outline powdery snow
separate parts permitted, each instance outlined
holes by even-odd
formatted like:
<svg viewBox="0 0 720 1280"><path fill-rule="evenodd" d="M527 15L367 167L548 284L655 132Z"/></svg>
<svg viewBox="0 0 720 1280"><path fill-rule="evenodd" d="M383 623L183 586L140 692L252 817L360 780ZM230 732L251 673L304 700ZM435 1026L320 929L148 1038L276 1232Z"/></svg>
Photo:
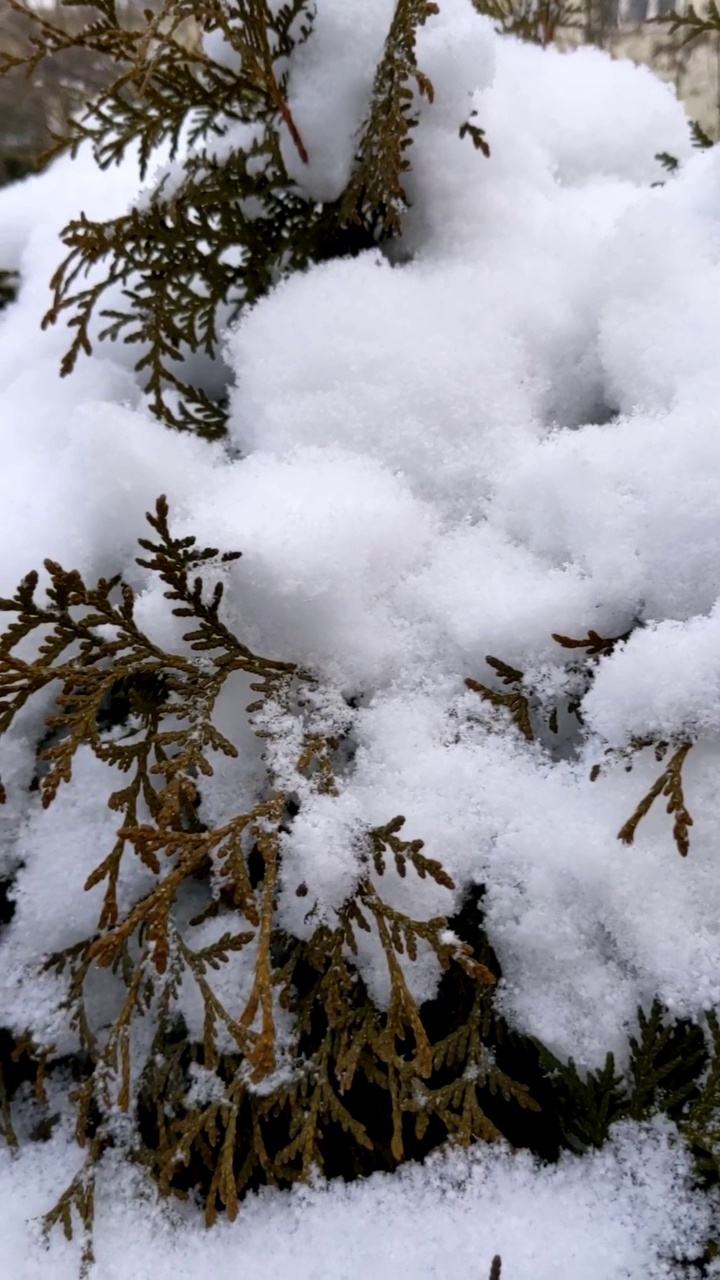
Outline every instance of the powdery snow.
<svg viewBox="0 0 720 1280"><path fill-rule="evenodd" d="M467 0L444 0L418 39L419 63L435 81L436 104L423 103L407 183L412 206L401 246L315 267L282 283L225 338L232 377L230 451L169 432L150 418L132 368L136 350L104 344L64 382L56 369L68 336L61 326L39 334L48 277L63 253L56 232L72 214L120 214L139 193L133 164L99 175L87 154L0 193L0 266L20 268L22 293L0 317L0 419L3 424L1 594L47 555L91 577L121 571L142 592L138 616L160 643L178 634L160 587L133 564L134 542L157 493L168 493L177 531L244 554L227 569L226 616L254 649L314 669L326 691L329 722L356 699L355 756L336 797L307 796L287 841L279 913L300 934L310 905L329 917L358 877L356 829L404 813L408 838L421 838L457 881L456 896L428 881L386 879L386 893L419 917L451 912L468 885L484 884L489 935L504 968L500 997L510 1022L585 1066L601 1063L610 1048L623 1058L638 1006L658 997L692 1018L720 1000L718 561L720 493L720 154L691 152L686 118L672 91L649 73L586 48L567 55L497 39ZM545 1171L502 1151L449 1156L391 1179L253 1200L237 1225L206 1237L133 1204L129 1183L120 1208L100 1196L99 1275L193 1275L235 1266L253 1276L440 1275L450 1241L458 1274L483 1277L496 1250L506 1258L508 1280L557 1276L639 1280L671 1274L660 1259L703 1238L704 1202L685 1193L686 1163L668 1132L625 1129L604 1152ZM16 916L1 940L0 1022L46 1040L63 1033L53 981L32 979L49 948L70 942L93 916L92 897L77 899L88 870L108 850L107 773L87 760L49 813L26 791L45 705L27 709L0 745L0 770L12 797L4 814L0 875L16 870ZM295 173L312 198L333 198L345 180L392 6L389 0L319 0L316 32L292 59L289 97L312 161ZM530 744L464 687L465 677L493 682L488 653L520 668L543 709L573 689L572 656L551 635L621 634L643 623L601 666L583 707L585 724ZM687 801L696 819L689 858L679 859L662 805L645 820L631 849L616 834L659 772L650 752L589 782L590 766L636 737L700 736L686 766ZM41 1256L22 1222L47 1205L56 1172L71 1169L75 1154L60 1137L3 1163L14 1275L40 1275ZM217 714L242 751L240 765L223 760L202 795L209 820L253 799L261 774L241 680L226 691ZM474 109L493 151L487 161L458 130ZM417 995L432 995L438 975L425 956L407 975ZM371 945L359 957L368 984L382 999L384 974ZM73 1248L52 1239L52 1275L70 1275ZM682 169L663 186L659 151L676 153ZM293 889L301 879L309 886L301 913Z"/></svg>
<svg viewBox="0 0 720 1280"><path fill-rule="evenodd" d="M697 1243L710 1227L710 1205L692 1192L689 1159L667 1127L619 1126L604 1150L583 1158L566 1156L552 1169L541 1169L531 1157L499 1147L478 1147L468 1153L454 1151L391 1175L376 1174L365 1182L300 1188L292 1193L266 1192L248 1198L235 1225L219 1222L209 1233L198 1227L192 1210L159 1203L137 1175L109 1160L99 1175L96 1239L97 1275L106 1280L199 1280L207 1275L248 1276L260 1280L357 1280L369 1275L382 1280L446 1280L451 1276L486 1280L494 1254L503 1256L503 1274L522 1280L671 1280L674 1258L697 1256ZM54 1280L76 1280L80 1242L53 1241L48 1253L36 1218L53 1203L53 1178L62 1177L78 1160L64 1134L41 1146L29 1144L14 1161L0 1151L0 1199L3 1205L3 1254L17 1280L43 1280L51 1268Z"/></svg>

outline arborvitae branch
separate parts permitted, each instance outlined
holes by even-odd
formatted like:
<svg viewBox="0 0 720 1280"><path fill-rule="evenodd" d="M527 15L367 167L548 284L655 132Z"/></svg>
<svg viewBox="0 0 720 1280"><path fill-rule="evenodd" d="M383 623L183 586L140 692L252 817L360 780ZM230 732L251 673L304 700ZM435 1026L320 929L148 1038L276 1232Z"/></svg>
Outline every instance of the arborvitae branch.
<svg viewBox="0 0 720 1280"><path fill-rule="evenodd" d="M697 1094L698 1080L707 1063L708 1056L702 1031L696 1024L670 1021L660 1001L656 999L648 1016L642 1010L638 1010L639 1036L631 1038L630 1074L632 1083L628 1112L633 1119L641 1120L659 1110L677 1120L681 1116L688 1100Z"/></svg>
<svg viewBox="0 0 720 1280"><path fill-rule="evenodd" d="M503 683L511 687L512 691L504 694L471 678L466 678L465 685L474 692L479 693L481 697L495 707L508 709L514 723L526 740L531 742L535 739L530 714L529 696L523 691L523 673L510 667L499 659L488 655L485 660L498 674Z"/></svg>
<svg viewBox="0 0 720 1280"><path fill-rule="evenodd" d="M720 32L720 13L715 0L708 0L707 4L703 4L703 13L699 14L691 2L683 13L675 11L655 17L653 21L660 24L668 26L671 35L682 34L680 48L705 35Z"/></svg>
<svg viewBox="0 0 720 1280"><path fill-rule="evenodd" d="M604 1066L598 1070L581 1074L571 1057L566 1065L546 1048L538 1043L541 1066L553 1079L555 1093L559 1101L558 1109L560 1126L566 1141L571 1148L601 1147L607 1139L611 1125L626 1115L628 1110L627 1091L622 1076L617 1073L613 1053L608 1053Z"/></svg>
<svg viewBox="0 0 720 1280"><path fill-rule="evenodd" d="M663 167L668 173L673 174L678 170L680 163L678 158L667 152L656 153L655 158ZM652 185L665 185L662 183Z"/></svg>
<svg viewBox="0 0 720 1280"><path fill-rule="evenodd" d="M650 810L656 799L663 795L668 800L667 813L674 816L673 827L673 836L679 853L685 857L689 851L689 830L693 823L693 819L688 810L685 803L682 772L686 758L693 745L692 741L685 741L676 748L667 766L645 796L638 804L634 812L618 833L618 838L624 843L629 845L633 843L639 824Z"/></svg>
<svg viewBox="0 0 720 1280"><path fill-rule="evenodd" d="M588 657L607 657L612 653L617 645L626 642L633 631L629 631L618 636L605 638L591 628L586 639L573 639L553 632L552 639L565 649L580 649L585 651Z"/></svg>
<svg viewBox="0 0 720 1280"><path fill-rule="evenodd" d="M90 143L101 166L119 162L129 147L137 144L143 175L160 145L168 145L173 158L185 131L190 145L179 178L167 173L143 205L103 224L80 214L62 233L68 253L52 280L53 300L44 323L65 319L74 333L60 371L70 374L79 356L92 350L94 317L106 321L98 337L134 344L153 412L170 426L214 438L225 432L225 409L201 387L189 383L182 368L190 352L216 356L220 328L235 320L286 272L334 255L351 253L399 232L406 196L403 184L416 114L415 91L432 100L432 85L416 63L416 31L438 7L432 0L399 0L376 76L370 108L347 189L334 201L318 205L289 177L281 143L285 130L303 164L310 158L287 102L288 59L296 45L311 36L310 0L269 5L268 0L168 0L138 28L124 23L112 0L97 0L79 33L57 27L38 10L13 0L37 32L24 55L8 58L5 69L24 64L31 74L44 59L74 48L107 60L106 85L57 142L56 151ZM219 33L238 64L233 68L209 56L200 36ZM467 125L476 145L486 148L480 128ZM238 139L230 148L223 140L235 129Z"/></svg>
<svg viewBox="0 0 720 1280"><path fill-rule="evenodd" d="M27 575L13 598L0 603L12 620L0 644L0 718L6 729L35 691L56 683L58 691L39 789L46 807L71 779L76 755L81 746L129 777L106 801L118 818L117 838L87 879L85 887L106 886L95 932L45 963L64 985L68 1022L89 1062L74 1091L78 1140L87 1149L87 1162L47 1220L71 1231L73 1211L81 1216L89 1266L94 1168L108 1143L117 1141L113 1117L126 1115L137 1153L164 1190L194 1186L203 1193L209 1223L222 1207L233 1217L243 1194L261 1182L284 1186L324 1164L328 1134L339 1127L353 1151L377 1160L378 1141L359 1102L368 1087L382 1101L390 1134L386 1156L390 1168L408 1155L406 1117L415 1117L417 1143L433 1115L443 1131L461 1142L498 1136L482 1105L483 1090L532 1109L529 1090L497 1067L487 1045L495 975L449 927L446 916L418 920L385 900L381 886L389 860L399 876L429 877L449 893L454 882L418 839L402 839L403 816L358 834L358 878L349 896L303 943L289 936L277 922L277 903L291 795L274 774L272 762L289 717L298 723L295 779L305 790L335 794L338 741L315 728L310 711L299 710L292 690L311 687L311 678L288 662L260 657L229 628L222 617L223 573L237 557L172 534L166 499L148 517L151 529L138 564L162 583L170 610L188 626L176 649L161 649L137 622L134 591L117 576L88 586L79 574L48 561L49 586L40 598L38 574ZM227 679L235 672L250 674L255 695L247 714L267 745L266 786L253 804L214 827L202 821L202 785L217 755L236 758L238 749L214 724L214 707ZM472 994L468 1016L447 1035L431 1036L408 977L421 952L434 954L441 972L454 973ZM356 969L359 933L372 935L387 970L389 997L386 1009L374 1006ZM249 979L239 1004L231 1007L215 988L211 976L241 952L248 956ZM123 859L139 858L151 885L123 904L117 890ZM192 1041L182 1021L181 993L194 986L204 1011L201 1042ZM116 1007L99 1022L87 992L97 968L105 969ZM194 947L191 929L211 918L221 922L216 941ZM106 733L107 707L124 705L123 733ZM192 1097L192 1069L210 1080L207 1096ZM187 924L186 899L196 902L202 885L206 904ZM36 655L20 659L16 647L36 636ZM154 1021L155 1038L138 1037L138 1021ZM7 1098L0 1094L2 1126L11 1135Z"/></svg>
<svg viewBox="0 0 720 1280"><path fill-rule="evenodd" d="M139 345L137 370L145 375L153 411L170 425L214 438L224 431L224 411L199 387L190 386L179 371L188 352L216 353L218 311L224 308L228 321L270 287L281 269L306 262L314 244L317 215L288 178L280 151L279 128L285 125L303 161L308 155L286 102L284 64L293 44L309 34L308 0L293 0L272 12L265 0L235 0L227 7L219 0L168 0L139 28L126 28L114 5L103 0L79 32L68 33L43 17L41 11L18 5L38 30L24 58L12 57L7 66L24 62L30 72L44 59L70 47L108 58L108 84L58 143L58 150L90 141L102 167L118 162L131 144L138 142L143 174L158 146L168 142L173 156L187 121L192 120L190 153L180 182L172 192L162 180L147 206L104 224L79 216L63 233L69 253L52 281L54 296L45 324L67 315L75 336L62 365L62 374L70 373L80 353L91 351L91 320L110 290L120 291L122 306L99 311L108 322L100 336ZM239 71L211 59L199 44L187 43L188 22L198 31L220 32L239 60ZM250 126L251 140L221 162L216 157L217 141L236 121ZM82 283L92 269L92 283Z"/></svg>
<svg viewBox="0 0 720 1280"><path fill-rule="evenodd" d="M583 9L573 0L472 0L476 9L496 22L499 31L516 36L528 42L546 46L554 39L561 29L580 28L583 24Z"/></svg>
<svg viewBox="0 0 720 1280"><path fill-rule="evenodd" d="M690 127L691 137L693 147L703 150L712 148L715 144L713 140L702 127L698 121L691 121Z"/></svg>
<svg viewBox="0 0 720 1280"><path fill-rule="evenodd" d="M340 204L340 217L345 222L357 222L366 226L377 237L398 234L407 202L403 181L410 164L407 153L412 141L411 132L417 123L415 91L432 103L434 93L432 83L417 65L416 50L417 29L440 10L435 0L396 0L395 12L383 55L376 72L369 115L363 129L354 171Z"/></svg>
<svg viewBox="0 0 720 1280"><path fill-rule="evenodd" d="M720 1024L716 1010L706 1014L709 1061L697 1092L680 1123L681 1131L694 1150L699 1169L704 1177L713 1182L720 1180Z"/></svg>

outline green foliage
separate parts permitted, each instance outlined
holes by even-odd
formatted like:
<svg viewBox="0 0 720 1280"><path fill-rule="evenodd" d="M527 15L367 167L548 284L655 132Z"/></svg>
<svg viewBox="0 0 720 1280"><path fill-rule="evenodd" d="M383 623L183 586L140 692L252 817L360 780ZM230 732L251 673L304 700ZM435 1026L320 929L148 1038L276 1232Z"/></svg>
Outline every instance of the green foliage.
<svg viewBox="0 0 720 1280"><path fill-rule="evenodd" d="M13 301L17 295L18 284L19 280L18 274L14 271L0 270L0 312Z"/></svg>
<svg viewBox="0 0 720 1280"><path fill-rule="evenodd" d="M674 10L669 13L657 16L652 21L668 27L671 35L681 34L680 48L704 36L717 34L720 30L720 13L715 0L708 0L708 4L703 4L703 10L701 14L691 2L683 12Z"/></svg>
<svg viewBox="0 0 720 1280"><path fill-rule="evenodd" d="M708 1051L702 1029L694 1023L671 1019L661 1003L655 1000L649 1014L638 1010L638 1034L630 1039L630 1058L627 1073L618 1073L612 1052L608 1053L604 1066L597 1071L581 1072L571 1058L568 1063L561 1062L545 1047L538 1045L541 1063L553 1080L560 1124L566 1144L579 1151L604 1145L613 1124L624 1119L643 1120L660 1113L667 1115L685 1129L692 1115L706 1115L708 1107L718 1106L717 1079L711 1084L712 1071L707 1077ZM711 1014L711 1026L717 1025Z"/></svg>
<svg viewBox="0 0 720 1280"><path fill-rule="evenodd" d="M673 174L678 170L680 162L675 156L667 152L660 152L655 155L655 158L669 174Z"/></svg>
<svg viewBox="0 0 720 1280"><path fill-rule="evenodd" d="M115 219L100 223L81 215L63 231L68 254L52 280L53 301L44 323L66 318L74 336L62 364L63 375L71 372L80 354L92 351L94 317L99 314L105 323L98 336L134 344L154 413L169 425L211 438L224 434L225 408L202 387L189 383L183 364L190 351L216 356L219 325L233 321L284 274L321 259L354 252L400 233L407 200L404 186L412 130L417 122L416 94L432 102L433 86L416 63L416 31L438 8L431 0L397 0L348 184L335 200L318 204L289 172L282 141L285 137L301 171L309 156L287 102L289 59L295 46L312 37L312 7L308 0L269 5L268 0L165 0L141 27L125 21L114 0L97 0L79 33L55 25L42 11L12 0L37 32L25 54L0 57L0 72L24 65L31 74L43 61L73 49L110 64L103 89L56 143L55 152L90 142L102 167L119 162L131 145L138 145L143 173L161 143L176 157L185 128L191 144L179 173L168 172L144 204ZM200 36L220 34L232 58L213 59ZM480 128L473 124L471 137L487 153Z"/></svg>
<svg viewBox="0 0 720 1280"><path fill-rule="evenodd" d="M558 1100L559 1120L564 1141L571 1149L580 1150L601 1146L607 1139L611 1125L628 1114L622 1076L617 1075L613 1053L609 1053L602 1070L581 1074L571 1057L566 1065L558 1059L545 1047L538 1045L541 1063L553 1080L555 1094Z"/></svg>
<svg viewBox="0 0 720 1280"><path fill-rule="evenodd" d="M720 1184L720 1025L716 1011L711 1011L707 1016L709 1047L709 1060L702 1082L702 1087L691 1096L682 1117L682 1129L685 1136L694 1149L699 1170L707 1181L715 1185Z"/></svg>
<svg viewBox="0 0 720 1280"><path fill-rule="evenodd" d="M473 0L474 7L481 13L492 19L500 32L517 36L521 39L545 47L553 41L561 30L576 29L583 25L583 8L573 0Z"/></svg>
<svg viewBox="0 0 720 1280"><path fill-rule="evenodd" d="M690 128L692 144L695 148L703 150L713 147L715 144L712 138L707 134L698 121L691 121Z"/></svg>
<svg viewBox="0 0 720 1280"><path fill-rule="evenodd" d="M630 1039L630 1076L632 1083L629 1102L629 1115L637 1121L659 1111L676 1120L681 1120L689 1100L698 1096L699 1083L708 1061L708 1054L702 1030L697 1024L682 1020L670 1021L667 1012L656 999L648 1015L638 1011L639 1035Z"/></svg>
<svg viewBox="0 0 720 1280"><path fill-rule="evenodd" d="M690 130L692 145L697 149L704 150L713 147L715 143L702 127L698 121L690 121ZM667 152L656 153L655 159L659 161L665 170L670 174L676 173L680 166L679 159ZM656 183L655 186L662 186L664 183Z"/></svg>
<svg viewBox="0 0 720 1280"><path fill-rule="evenodd" d="M353 174L340 203L340 218L343 223L359 223L369 229L373 236L399 234L407 199L403 184L403 174L411 167L407 153L412 141L411 132L417 122L413 82L420 96L433 103L433 85L416 64L416 30L440 10L435 0L398 0L383 55L376 71L370 113L364 127Z"/></svg>

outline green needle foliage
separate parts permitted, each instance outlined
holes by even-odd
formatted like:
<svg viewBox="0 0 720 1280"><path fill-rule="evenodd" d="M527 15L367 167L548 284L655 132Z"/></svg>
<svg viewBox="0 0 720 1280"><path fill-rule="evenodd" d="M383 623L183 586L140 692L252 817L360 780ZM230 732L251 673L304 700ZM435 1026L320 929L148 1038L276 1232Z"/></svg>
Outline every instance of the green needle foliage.
<svg viewBox="0 0 720 1280"><path fill-rule="evenodd" d="M714 0L708 0L708 4L703 4L702 14L691 3L681 12L674 10L669 13L657 16L653 21L668 27L671 35L681 34L680 48L704 36L720 33L720 12Z"/></svg>
<svg viewBox="0 0 720 1280"><path fill-rule="evenodd" d="M698 1025L684 1020L673 1020L657 999L648 1014L638 1010L638 1033L630 1041L630 1061L626 1075L617 1071L613 1054L609 1053L602 1069L582 1073L571 1058L568 1063L561 1062L546 1047L538 1046L542 1065L554 1080L560 1124L566 1144L577 1151L602 1146L607 1139L612 1125L622 1119L645 1120L656 1114L664 1114L675 1120L687 1134L692 1127L694 1116L698 1136L702 1131L705 1141L710 1141L710 1115L717 1124L716 1109L720 1101L714 1056L709 1070L710 1055L703 1031ZM708 1025L714 1036L718 1028L712 1014Z"/></svg>
<svg viewBox="0 0 720 1280"><path fill-rule="evenodd" d="M586 10L572 0L472 0L475 9L494 20L499 31L515 36L530 43L547 46L557 37L561 30L578 29L584 25Z"/></svg>
<svg viewBox="0 0 720 1280"><path fill-rule="evenodd" d="M95 316L104 321L97 336L138 346L137 370L142 374L154 413L172 427L193 430L210 439L224 434L224 405L186 377L184 362L189 353L217 354L219 324L227 325L285 274L315 261L360 250L399 234L407 199L403 181L420 97L432 102L433 86L416 63L416 32L438 8L431 0L397 0L348 184L335 200L319 203L302 188L302 171L310 156L286 100L292 51L312 36L312 6L308 0L271 4L264 0L164 0L141 27L128 21L117 0L102 0L88 7L92 16L77 34L55 26L39 9L12 2L34 25L35 34L25 54L5 55L0 71L24 65L30 75L44 61L70 48L109 62L106 86L56 143L51 154L89 142L101 167L119 162L130 147L137 147L144 175L159 145L168 146L173 160L188 148L142 204L118 218L101 223L81 215L66 227L63 237L68 253L52 280L53 300L44 323L65 319L74 333L61 370L70 374L79 356L92 350ZM203 37L221 35L226 56L213 58ZM284 143L295 157L295 177L289 172Z"/></svg>
<svg viewBox="0 0 720 1280"><path fill-rule="evenodd" d="M13 271L0 270L0 312L13 301L17 295L18 279L17 273Z"/></svg>

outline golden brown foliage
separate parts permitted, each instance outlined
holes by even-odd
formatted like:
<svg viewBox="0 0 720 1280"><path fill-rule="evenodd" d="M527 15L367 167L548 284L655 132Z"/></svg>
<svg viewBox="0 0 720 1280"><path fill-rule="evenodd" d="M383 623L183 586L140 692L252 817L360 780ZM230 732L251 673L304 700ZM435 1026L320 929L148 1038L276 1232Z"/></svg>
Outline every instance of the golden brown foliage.
<svg viewBox="0 0 720 1280"><path fill-rule="evenodd" d="M534 734L531 722L528 697L522 688L523 673L489 654L485 660L496 673L505 686L510 686L508 693L495 690L471 678L465 680L466 686L473 691L479 693L481 697L495 707L508 709L513 722L527 741L534 741Z"/></svg>
<svg viewBox="0 0 720 1280"><path fill-rule="evenodd" d="M673 819L673 839L681 856L687 856L690 846L690 829L693 825L693 819L687 807L683 782L683 769L693 744L691 739L669 742L650 739L632 739L625 750L607 749L603 764L595 764L589 775L594 782L615 762L622 763L627 772L632 769L635 755L644 748L652 747L658 764L662 762L672 746L672 754L667 764L618 833L618 839L627 845L633 844L640 822L646 817L656 800L662 797L667 799L666 811ZM507 690L499 690L467 677L464 684L494 707L508 711L511 720L526 741L534 742L537 736L533 722L535 713L533 691L523 672L488 654L485 660ZM566 708L582 725L581 702L585 692L589 689L600 661L610 656L618 645L627 642L632 630L613 637L604 637L590 628L586 638L577 639L554 633L552 639L563 648L583 655L580 664L571 664L569 668L580 681L578 692L568 700ZM558 733L559 709L556 705L551 711L547 724L553 734Z"/></svg>
<svg viewBox="0 0 720 1280"><path fill-rule="evenodd" d="M118 1143L117 1114L130 1119L135 1154L166 1191L200 1190L211 1223L221 1208L233 1216L245 1191L261 1182L284 1186L327 1164L336 1134L343 1134L345 1169L364 1153L367 1167L392 1167L421 1145L449 1136L462 1143L499 1135L482 1099L497 1094L526 1108L535 1106L528 1090L499 1068L487 1041L493 1029L493 969L450 929L446 918L414 919L382 895L385 875L429 877L449 893L455 886L439 862L424 853L422 840L403 838L403 816L358 834L358 882L331 918L321 915L303 940L285 932L276 918L285 836L292 823L294 799L273 772L272 744L290 720L299 727L296 770L316 792L336 792L339 741L304 721L297 694L313 680L289 662L259 657L230 629L222 618L223 578L236 557L171 534L166 500L159 499L138 564L163 583L173 614L186 628L176 649L160 648L138 623L135 592L117 576L88 587L79 574L46 561L49 584L40 598L38 574L30 574L0 608L11 617L0 646L0 731L5 731L33 695L54 685L57 689L38 785L42 805L48 807L71 780L77 752L85 748L128 779L106 799L118 822L116 841L99 859L84 888L105 887L96 931L46 960L65 985L65 1006L88 1067L74 1089L78 1140L87 1150L87 1163L49 1217L69 1230L73 1210L90 1232L94 1166L109 1142ZM237 758L237 746L215 724L216 701L231 675L251 678L250 720L266 747L266 784L253 805L214 827L203 822L202 788L218 757ZM409 976L420 955L433 954L442 972L457 974L462 994L430 1033ZM383 1009L371 999L356 964L360 936L371 934L386 966L389 998ZM219 994L212 977L240 952L246 952L249 981L236 1003ZM115 977L115 1012L109 1021L96 1013L88 990L103 969ZM151 886L127 903L117 892L126 859L140 860ZM204 1010L202 1037L194 1039L184 1023L181 995L190 983ZM208 919L217 922L215 942L193 944L193 928ZM108 706L125 704L123 723L108 729ZM309 902L308 923L314 920L313 888L298 883L294 891ZM0 1092L6 1134L10 1136L8 1102ZM205 902L188 923L188 903ZM197 1072L204 1086L192 1094Z"/></svg>
<svg viewBox="0 0 720 1280"><path fill-rule="evenodd" d="M683 785L683 769L687 756L693 745L692 741L684 741L676 747L668 763L648 792L638 804L634 812L618 833L618 838L625 844L632 845L639 824L650 810L656 799L663 797L667 798L666 812L673 817L673 837L679 853L684 857L690 852L689 829L693 824L693 819L686 806ZM667 742L653 743L656 759L659 763L664 759L670 746ZM647 744L641 743L639 747Z"/></svg>

